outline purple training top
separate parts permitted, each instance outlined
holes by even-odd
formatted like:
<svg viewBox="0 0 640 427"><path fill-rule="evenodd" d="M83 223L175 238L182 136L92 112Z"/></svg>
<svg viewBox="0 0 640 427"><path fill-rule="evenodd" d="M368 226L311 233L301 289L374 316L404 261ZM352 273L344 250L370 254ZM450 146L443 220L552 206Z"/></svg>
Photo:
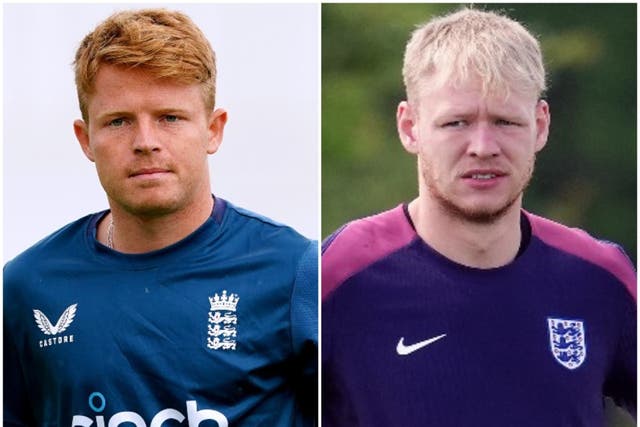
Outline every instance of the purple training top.
<svg viewBox="0 0 640 427"><path fill-rule="evenodd" d="M594 239L582 230L572 229L523 211L522 221L526 244L514 261L500 268L480 269L460 265L439 254L417 236L404 205L381 214L351 222L334 233L323 244L322 271L322 339L323 381L322 412L324 426L494 426L604 426L603 396L609 396L636 415L636 274L629 260L618 246Z"/></svg>

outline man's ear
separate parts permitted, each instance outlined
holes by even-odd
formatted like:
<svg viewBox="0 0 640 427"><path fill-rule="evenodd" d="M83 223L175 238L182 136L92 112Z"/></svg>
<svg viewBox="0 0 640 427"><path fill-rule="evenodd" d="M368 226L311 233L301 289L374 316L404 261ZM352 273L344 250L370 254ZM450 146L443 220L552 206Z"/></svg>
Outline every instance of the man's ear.
<svg viewBox="0 0 640 427"><path fill-rule="evenodd" d="M90 142L88 130L88 125L82 120L79 119L74 121L73 126L74 132L77 139L85 155L90 161L95 162L93 151L90 145Z"/></svg>
<svg viewBox="0 0 640 427"><path fill-rule="evenodd" d="M213 154L217 151L220 146L222 142L224 130L225 125L227 121L227 112L222 109L217 109L212 112L209 118L208 129L209 133L209 137L207 143L207 154Z"/></svg>
<svg viewBox="0 0 640 427"><path fill-rule="evenodd" d="M535 152L540 151L546 144L548 138L550 126L551 119L549 106L547 102L543 100L537 102L535 114L536 116L536 137Z"/></svg>
<svg viewBox="0 0 640 427"><path fill-rule="evenodd" d="M415 110L408 101L403 101L398 105L396 118L397 120L397 128L400 140L405 149L410 153L417 154L419 150L417 134L417 118Z"/></svg>

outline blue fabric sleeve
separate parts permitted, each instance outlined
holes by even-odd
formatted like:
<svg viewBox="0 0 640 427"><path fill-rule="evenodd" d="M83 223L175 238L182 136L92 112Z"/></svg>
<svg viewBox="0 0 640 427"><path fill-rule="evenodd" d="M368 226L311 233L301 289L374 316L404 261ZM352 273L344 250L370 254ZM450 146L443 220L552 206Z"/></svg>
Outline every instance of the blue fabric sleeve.
<svg viewBox="0 0 640 427"><path fill-rule="evenodd" d="M302 415L296 420L295 426L315 426L317 421L318 354L318 241L311 241L299 261L291 299L291 333L293 350L296 358L297 382L296 386L297 400Z"/></svg>
<svg viewBox="0 0 640 427"><path fill-rule="evenodd" d="M10 332L10 327L4 318L3 335L3 400L3 426L30 426L35 425L31 417L31 412L27 395L27 389L19 356Z"/></svg>

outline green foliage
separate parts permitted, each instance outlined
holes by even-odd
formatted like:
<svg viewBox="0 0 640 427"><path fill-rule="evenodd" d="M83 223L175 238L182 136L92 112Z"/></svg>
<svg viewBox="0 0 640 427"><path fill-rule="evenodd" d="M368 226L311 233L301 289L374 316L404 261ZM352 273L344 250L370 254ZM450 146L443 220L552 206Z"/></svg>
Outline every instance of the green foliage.
<svg viewBox="0 0 640 427"><path fill-rule="evenodd" d="M524 23L541 40L549 77L549 89L546 96L551 106L552 122L548 144L538 157L534 178L526 194L525 207L533 212L572 226L583 228L596 237L621 243L635 262L636 252L636 4L576 4L501 4L473 5L478 8L503 10L510 16ZM397 136L395 116L397 103L405 98L401 73L404 47L414 27L433 16L457 9L461 5L443 4L322 4L322 234L326 236L346 221L384 210L414 198L417 193L416 159L403 150Z"/></svg>

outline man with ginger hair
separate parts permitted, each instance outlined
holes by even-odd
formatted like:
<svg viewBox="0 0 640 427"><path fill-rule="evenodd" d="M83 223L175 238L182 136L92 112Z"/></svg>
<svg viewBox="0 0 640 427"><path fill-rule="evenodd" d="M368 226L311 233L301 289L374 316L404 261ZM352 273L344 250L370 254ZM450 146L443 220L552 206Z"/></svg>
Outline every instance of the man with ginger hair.
<svg viewBox="0 0 640 427"><path fill-rule="evenodd" d="M547 142L551 111L542 96L546 85L542 55L537 40L519 23L503 15L469 8L427 22L415 30L406 48L403 71L407 100L399 104L396 117L399 136L404 148L417 157L419 183L417 199L388 211L348 223L324 240L322 254L322 418L324 426L604 426L604 396L609 396L635 416L636 398L636 272L620 247L522 210L522 195L533 173L535 157Z"/></svg>
<svg viewBox="0 0 640 427"><path fill-rule="evenodd" d="M5 265L4 275L4 424L19 426L54 425L87 426L115 426L126 422L137 426L184 425L247 425L302 426L315 424L317 405L317 243L286 227L211 194L207 158L220 147L228 112L215 106L216 55L201 30L183 13L158 9L117 12L97 26L81 43L75 58L76 83L82 118L72 125L85 156L94 163L110 208L80 219L53 233Z"/></svg>

